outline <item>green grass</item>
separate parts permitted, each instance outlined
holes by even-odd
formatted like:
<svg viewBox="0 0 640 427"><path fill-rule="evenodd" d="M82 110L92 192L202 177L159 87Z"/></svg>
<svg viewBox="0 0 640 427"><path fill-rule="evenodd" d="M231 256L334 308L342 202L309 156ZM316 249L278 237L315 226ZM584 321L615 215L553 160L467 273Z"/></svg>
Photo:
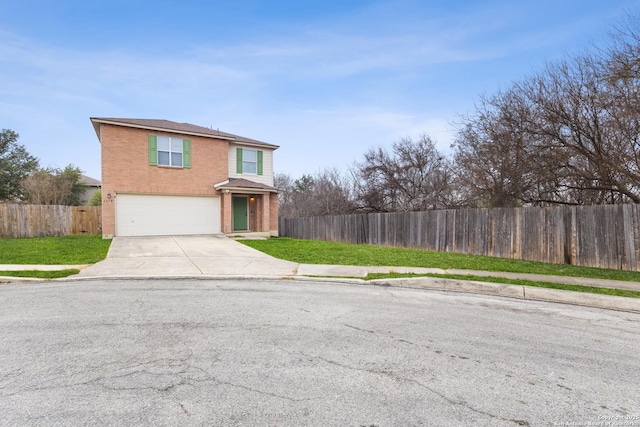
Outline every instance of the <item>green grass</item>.
<svg viewBox="0 0 640 427"><path fill-rule="evenodd" d="M74 264L92 264L104 259L107 253L112 240L103 239L100 235L84 235L80 236L39 237L29 238L0 238L0 264L51 264L55 265Z"/></svg>
<svg viewBox="0 0 640 427"><path fill-rule="evenodd" d="M9 271L0 271L0 276L34 278L53 279L66 277L77 274L81 271L77 269L66 269L64 270L49 271L35 270Z"/></svg>
<svg viewBox="0 0 640 427"><path fill-rule="evenodd" d="M506 278L468 275L453 275L431 274L410 274L400 273L380 274L376 273L374 274L368 274L365 280L371 280L395 278L435 277L449 279L455 279L496 283L538 287L572 291L635 298L640 298L640 291L609 288L603 288L590 286L554 283L550 282L515 279Z"/></svg>
<svg viewBox="0 0 640 427"><path fill-rule="evenodd" d="M266 240L246 240L241 243L278 258L300 263L311 264L355 265L364 266L392 266L415 267L492 271L551 275L640 282L640 272L556 264L453 253L426 251L422 250L341 243L285 238L273 238Z"/></svg>

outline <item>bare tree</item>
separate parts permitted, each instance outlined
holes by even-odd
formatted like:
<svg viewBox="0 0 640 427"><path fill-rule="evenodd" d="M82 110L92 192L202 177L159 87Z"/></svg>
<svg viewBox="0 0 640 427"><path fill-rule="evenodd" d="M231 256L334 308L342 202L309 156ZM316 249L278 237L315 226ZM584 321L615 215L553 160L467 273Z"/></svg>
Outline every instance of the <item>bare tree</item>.
<svg viewBox="0 0 640 427"><path fill-rule="evenodd" d="M530 124L528 131L537 138L540 149L552 150L556 155L554 161L546 166L553 169L558 182L556 197L549 200L570 203L618 203L627 201L640 202L638 164L638 144L633 142L638 138L638 115L629 116L616 99L615 90L611 85L611 77L595 58L584 56L549 65L543 74L536 76L521 86L524 93L537 106L538 120Z"/></svg>
<svg viewBox="0 0 640 427"><path fill-rule="evenodd" d="M387 212L392 211L418 211L445 207L450 201L452 176L450 163L436 148L433 140L427 134L414 141L410 138L404 138L393 144L391 153L380 147L365 152L363 162L356 164L354 173L357 179L357 194L361 209L365 211Z"/></svg>
<svg viewBox="0 0 640 427"><path fill-rule="evenodd" d="M280 217L293 217L293 203L292 199L293 195L293 180L290 175L283 173L278 173L274 175L274 186L279 190L278 199L278 212Z"/></svg>
<svg viewBox="0 0 640 427"><path fill-rule="evenodd" d="M557 204L583 204L640 202L640 93L639 64L640 40L636 26L627 27L628 33L618 33L614 46L595 55L576 56L549 64L540 72L502 92L482 101L475 115L464 119L458 129L455 158L459 170L458 183L472 205L505 206Z"/></svg>
<svg viewBox="0 0 640 427"><path fill-rule="evenodd" d="M22 185L25 191L27 201L34 204L55 205L79 205L79 197L86 187L80 181L81 170L69 164L65 169L50 168L38 169L22 181Z"/></svg>
<svg viewBox="0 0 640 427"><path fill-rule="evenodd" d="M279 174L275 177L275 183L280 192L279 199L279 212L282 217L303 217L329 215L352 213L356 211L356 205L353 199L353 185L347 177L335 168L328 168L313 175L303 175L300 179L293 180L289 175Z"/></svg>
<svg viewBox="0 0 640 427"><path fill-rule="evenodd" d="M356 206L353 194L353 184L347 175L344 174L335 168L327 168L317 173L314 177L314 198L317 215L331 215L352 213L356 211Z"/></svg>
<svg viewBox="0 0 640 427"><path fill-rule="evenodd" d="M539 182L540 177L535 176L532 150L528 134L522 128L530 119L532 112L529 104L513 90L499 93L489 98L483 97L476 107L477 111L473 117L464 117L459 125L457 137L454 144L455 150L454 159L456 167L456 185L461 192L466 205L486 207L512 207L522 205Z"/></svg>

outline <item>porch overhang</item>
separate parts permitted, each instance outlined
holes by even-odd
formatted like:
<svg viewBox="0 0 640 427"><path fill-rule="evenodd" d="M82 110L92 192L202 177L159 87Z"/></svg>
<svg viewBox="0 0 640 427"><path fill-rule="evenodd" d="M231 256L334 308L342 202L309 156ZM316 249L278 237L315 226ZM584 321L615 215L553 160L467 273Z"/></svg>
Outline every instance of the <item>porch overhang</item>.
<svg viewBox="0 0 640 427"><path fill-rule="evenodd" d="M254 182L246 179L231 178L225 181L212 185L215 189L225 193L257 194L280 193L276 188L263 184Z"/></svg>

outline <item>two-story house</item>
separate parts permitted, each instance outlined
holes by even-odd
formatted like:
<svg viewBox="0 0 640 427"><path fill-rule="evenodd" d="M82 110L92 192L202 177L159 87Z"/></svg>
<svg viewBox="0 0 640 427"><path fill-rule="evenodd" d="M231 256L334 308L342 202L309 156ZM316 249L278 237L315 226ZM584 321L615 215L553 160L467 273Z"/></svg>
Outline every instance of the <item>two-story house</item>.
<svg viewBox="0 0 640 427"><path fill-rule="evenodd" d="M224 233L228 234L252 232L277 235L277 191L273 186L273 154L278 146L200 126L163 120L114 118L90 118L101 145L102 169L102 223L103 237L124 236L207 234Z"/></svg>

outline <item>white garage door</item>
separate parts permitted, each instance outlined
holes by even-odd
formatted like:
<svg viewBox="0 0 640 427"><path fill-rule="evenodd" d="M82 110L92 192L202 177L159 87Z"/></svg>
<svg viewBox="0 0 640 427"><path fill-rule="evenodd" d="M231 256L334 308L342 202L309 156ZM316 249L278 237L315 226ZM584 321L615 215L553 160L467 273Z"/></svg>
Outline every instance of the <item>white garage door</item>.
<svg viewBox="0 0 640 427"><path fill-rule="evenodd" d="M213 234L220 233L221 227L219 197L196 197L118 194L116 198L116 236L178 235L199 234Z"/></svg>

